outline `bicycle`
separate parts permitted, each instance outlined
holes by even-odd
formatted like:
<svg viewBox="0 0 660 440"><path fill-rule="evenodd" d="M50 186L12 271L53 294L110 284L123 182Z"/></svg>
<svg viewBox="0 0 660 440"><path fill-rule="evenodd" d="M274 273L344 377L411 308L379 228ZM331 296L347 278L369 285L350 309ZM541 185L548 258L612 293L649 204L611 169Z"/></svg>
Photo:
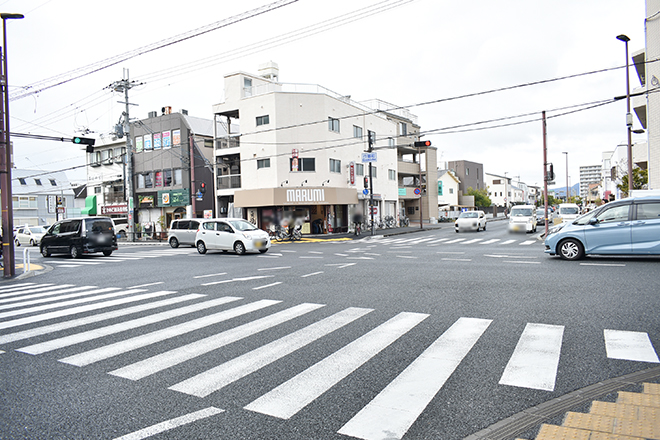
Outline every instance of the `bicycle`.
<svg viewBox="0 0 660 440"><path fill-rule="evenodd" d="M392 216L389 215L384 218L384 224L386 228L393 228L396 226L396 222L393 216Z"/></svg>
<svg viewBox="0 0 660 440"><path fill-rule="evenodd" d="M354 234L355 236L359 236L361 234L362 228L361 222L355 222L354 225Z"/></svg>
<svg viewBox="0 0 660 440"><path fill-rule="evenodd" d="M410 224L410 219L406 216L404 216L404 217L400 219L400 223L402 227L403 226L408 227Z"/></svg>

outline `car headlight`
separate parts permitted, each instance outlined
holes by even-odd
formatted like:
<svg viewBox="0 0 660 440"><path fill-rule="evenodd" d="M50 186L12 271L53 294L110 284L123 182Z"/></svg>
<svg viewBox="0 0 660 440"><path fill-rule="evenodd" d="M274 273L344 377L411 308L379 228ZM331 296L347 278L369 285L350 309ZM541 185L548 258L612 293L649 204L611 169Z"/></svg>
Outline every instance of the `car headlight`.
<svg viewBox="0 0 660 440"><path fill-rule="evenodd" d="M245 233L241 234L248 240L252 240L252 236L249 234Z"/></svg>
<svg viewBox="0 0 660 440"><path fill-rule="evenodd" d="M565 223L561 223L549 229L548 234L549 235L559 232L565 225Z"/></svg>

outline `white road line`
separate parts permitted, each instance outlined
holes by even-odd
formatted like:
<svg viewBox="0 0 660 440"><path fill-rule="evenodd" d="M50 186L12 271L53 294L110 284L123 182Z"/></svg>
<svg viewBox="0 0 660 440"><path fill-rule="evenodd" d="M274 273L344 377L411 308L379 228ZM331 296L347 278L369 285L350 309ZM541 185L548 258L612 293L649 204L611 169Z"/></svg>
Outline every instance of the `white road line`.
<svg viewBox="0 0 660 440"><path fill-rule="evenodd" d="M224 272L226 273L220 273L204 275L196 276L192 277L195 279L211 277L218 276L226 275L228 273Z"/></svg>
<svg viewBox="0 0 660 440"><path fill-rule="evenodd" d="M390 249L396 250L405 249L409 249L413 247L411 246L391 246Z"/></svg>
<svg viewBox="0 0 660 440"><path fill-rule="evenodd" d="M288 269L292 268L290 267L292 266L285 266L281 267L277 267L261 268L257 270L259 271L278 270Z"/></svg>
<svg viewBox="0 0 660 440"><path fill-rule="evenodd" d="M140 440L165 432L184 425L222 413L224 410L213 407L209 407L204 409L162 422L129 434L119 437L113 440Z"/></svg>
<svg viewBox="0 0 660 440"><path fill-rule="evenodd" d="M426 242L427 242L434 239L434 237L427 237L429 238L418 239L410 242L410 244L420 244Z"/></svg>
<svg viewBox="0 0 660 440"><path fill-rule="evenodd" d="M283 283L281 282L275 282L273 283L261 286L251 288L253 289L251 290L260 290L265 288L272 287Z"/></svg>
<svg viewBox="0 0 660 440"><path fill-rule="evenodd" d="M581 266L596 266L615 267L624 267L627 265L626 264L606 263L580 263Z"/></svg>
<svg viewBox="0 0 660 440"><path fill-rule="evenodd" d="M304 278L320 274L325 273L322 271L317 271L319 272L315 272L307 274L301 276L301 278Z"/></svg>
<svg viewBox="0 0 660 440"><path fill-rule="evenodd" d="M336 267L339 269L340 269L356 265L358 263L349 263L345 264L342 265Z"/></svg>
<svg viewBox="0 0 660 440"><path fill-rule="evenodd" d="M492 239L488 240L479 244L483 245L495 243L501 240L499 239Z"/></svg>
<svg viewBox="0 0 660 440"><path fill-rule="evenodd" d="M293 250L286 250L282 249L284 250L280 250L280 252L285 253L297 253L297 251Z"/></svg>
<svg viewBox="0 0 660 440"><path fill-rule="evenodd" d="M0 313L0 318L15 316L41 311L65 307L71 305L87 302L91 302L100 300L125 295L124 291L116 291L111 293L95 296L79 298L52 304L46 304L27 308L18 310L14 310L2 313ZM117 288L108 288L104 289L98 289L89 293L99 293L106 292L109 290L117 290Z"/></svg>
<svg viewBox="0 0 660 440"><path fill-rule="evenodd" d="M375 253L366 253L363 255L368 256L381 256L381 254Z"/></svg>
<svg viewBox="0 0 660 440"><path fill-rule="evenodd" d="M258 255L257 258L272 259L276 259L281 258L275 255Z"/></svg>
<svg viewBox="0 0 660 440"><path fill-rule="evenodd" d="M61 268L72 268L81 267L81 265L73 264L61 264L56 267Z"/></svg>
<svg viewBox="0 0 660 440"><path fill-rule="evenodd" d="M12 296L23 295L27 293L31 293L30 289L40 288L45 290L46 288L55 289L68 286L74 286L72 285L66 285L53 287L53 284L42 284L40 285L28 285L20 287L5 289L0 290L0 291L5 293L0 294L0 298L4 298Z"/></svg>
<svg viewBox="0 0 660 440"><path fill-rule="evenodd" d="M516 242L516 240L512 239L508 240L507 240L501 243L499 243L499 245L503 245L510 244Z"/></svg>
<svg viewBox="0 0 660 440"><path fill-rule="evenodd" d="M234 278L226 280L217 281L215 282L203 283L202 286L206 286L219 284L223 284L235 282L240 281L248 281L260 279L271 278L275 276L271 275L264 275L262 276L258 276L244 277Z"/></svg>
<svg viewBox="0 0 660 440"><path fill-rule="evenodd" d="M394 317L284 383L247 405L245 409L284 419L288 419L377 354L429 316L425 314L403 312Z"/></svg>
<svg viewBox="0 0 660 440"><path fill-rule="evenodd" d="M19 290L41 286L49 286L53 284L47 284L25 283L21 283L19 284L13 284L1 287L0 288L0 292L6 292L10 291Z"/></svg>
<svg viewBox="0 0 660 440"><path fill-rule="evenodd" d="M557 371L560 355L564 326L528 323L525 328L506 367L499 383L505 385L549 391L554 390Z"/></svg>
<svg viewBox="0 0 660 440"><path fill-rule="evenodd" d="M314 254L323 254L323 252L319 251L310 251L307 253Z"/></svg>
<svg viewBox="0 0 660 440"><path fill-rule="evenodd" d="M446 242L445 244L451 244L458 243L467 239L463 238L459 238L457 239L451 240Z"/></svg>
<svg viewBox="0 0 660 440"><path fill-rule="evenodd" d="M442 239L433 240L435 241L431 241L427 244L435 244L450 240L448 239L450 238L440 238Z"/></svg>
<svg viewBox="0 0 660 440"><path fill-rule="evenodd" d="M145 284L129 287L130 288L136 288L152 286L162 284L164 284L164 282L156 282L152 283Z"/></svg>
<svg viewBox="0 0 660 440"><path fill-rule="evenodd" d="M367 440L392 439L401 439L459 365L488 327L493 320L469 318L460 318L441 336L432 344L368 404L341 428L338 433Z"/></svg>
<svg viewBox="0 0 660 440"><path fill-rule="evenodd" d="M70 290L73 289L85 289L94 288L97 286L91 286L75 287L71 284L66 284L47 288L35 289L34 291L24 292L13 292L0 296L0 303L5 303L13 301L21 301L36 298L52 295L56 295L77 290Z"/></svg>
<svg viewBox="0 0 660 440"><path fill-rule="evenodd" d="M349 254L335 253L334 255L343 257L347 257L348 255Z"/></svg>
<svg viewBox="0 0 660 440"><path fill-rule="evenodd" d="M322 259L325 257L319 256L299 256L300 259Z"/></svg>
<svg viewBox="0 0 660 440"><path fill-rule="evenodd" d="M79 266L92 265L98 265L103 264L102 262L98 261L85 261L76 259L76 260L51 261L49 262L57 266L62 265L67 265L71 264L72 261L75 261L75 264Z"/></svg>
<svg viewBox="0 0 660 440"><path fill-rule="evenodd" d="M660 363L656 352L651 342L647 333L640 332L611 330L605 329L604 334L607 356L608 358L653 363Z"/></svg>
<svg viewBox="0 0 660 440"><path fill-rule="evenodd" d="M466 241L463 243L461 244L471 244L476 243L483 240L483 238L476 238L478 239L474 239Z"/></svg>
<svg viewBox="0 0 660 440"><path fill-rule="evenodd" d="M440 254L448 254L461 255L466 253L464 252L448 252L440 251L435 253Z"/></svg>
<svg viewBox="0 0 660 440"><path fill-rule="evenodd" d="M452 261L467 262L471 262L472 260L473 259L468 259L450 258L442 258L441 261Z"/></svg>
<svg viewBox="0 0 660 440"><path fill-rule="evenodd" d="M363 256L361 257L347 257L347 260L374 260L374 258L370 257Z"/></svg>
<svg viewBox="0 0 660 440"><path fill-rule="evenodd" d="M402 255L396 255L397 258L415 259L419 258L415 256Z"/></svg>
<svg viewBox="0 0 660 440"><path fill-rule="evenodd" d="M523 242L518 245L522 246L527 246L533 244L537 242L537 240L531 239L533 240L528 240Z"/></svg>
<svg viewBox="0 0 660 440"><path fill-rule="evenodd" d="M160 322L177 317L183 316L217 306L225 304L242 299L238 297L223 297L216 299L194 304L188 306L170 310L106 326L46 341L17 349L18 351L34 355L40 354L73 345L129 330Z"/></svg>
<svg viewBox="0 0 660 440"><path fill-rule="evenodd" d="M348 308L322 320L231 360L170 387L173 390L200 397L205 397L236 381L296 351L371 312L374 309L356 308Z"/></svg>
<svg viewBox="0 0 660 440"><path fill-rule="evenodd" d="M0 310L3 310L48 302L57 301L96 293L100 293L99 290L88 290L91 289L96 289L97 286L80 286L82 287L77 287L59 290L55 292L43 292L38 294L28 295L18 298L12 298L0 300L0 303L6 303L0 305ZM119 290L119 288L107 288L106 293L108 291ZM9 303L12 301L21 301L19 302Z"/></svg>
<svg viewBox="0 0 660 440"><path fill-rule="evenodd" d="M0 344L12 342L77 327L136 313L182 302L200 298L206 296L201 294L190 294L182 296L117 310L113 311L72 320L30 329L23 331L0 336ZM124 298L107 302L103 307L109 307L131 302L146 300L174 293L170 291L159 291L161 292L149 293L128 298Z"/></svg>
<svg viewBox="0 0 660 440"><path fill-rule="evenodd" d="M195 330L205 327L270 306L282 302L273 300L262 300L200 318L177 325L142 335L75 355L60 360L60 362L66 363L78 366L83 366L143 347L165 340L170 339Z"/></svg>
<svg viewBox="0 0 660 440"><path fill-rule="evenodd" d="M113 371L109 374L133 380L137 380L182 363L248 337L267 330L325 306L321 304L304 303L225 331L185 345ZM192 378L168 388L177 391L190 394L187 390L188 384L195 382Z"/></svg>
<svg viewBox="0 0 660 440"><path fill-rule="evenodd" d="M505 260L502 262L506 263L523 264L541 264L541 262L534 261L516 260Z"/></svg>

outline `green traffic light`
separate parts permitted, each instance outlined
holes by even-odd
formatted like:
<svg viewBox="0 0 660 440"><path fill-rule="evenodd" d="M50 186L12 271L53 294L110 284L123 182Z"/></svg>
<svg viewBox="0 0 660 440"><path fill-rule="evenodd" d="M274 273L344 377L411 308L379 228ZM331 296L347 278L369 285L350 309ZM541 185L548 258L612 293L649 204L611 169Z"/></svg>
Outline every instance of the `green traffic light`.
<svg viewBox="0 0 660 440"><path fill-rule="evenodd" d="M79 144L81 143L81 139L78 137L74 137L73 140L74 143Z"/></svg>

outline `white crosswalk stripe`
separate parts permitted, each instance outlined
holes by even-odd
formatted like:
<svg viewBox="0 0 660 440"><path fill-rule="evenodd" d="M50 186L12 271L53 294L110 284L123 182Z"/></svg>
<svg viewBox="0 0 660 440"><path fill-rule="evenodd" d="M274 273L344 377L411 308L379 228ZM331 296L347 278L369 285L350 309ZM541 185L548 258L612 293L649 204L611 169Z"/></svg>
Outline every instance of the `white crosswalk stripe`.
<svg viewBox="0 0 660 440"><path fill-rule="evenodd" d="M536 242L536 240L535 240L531 239L533 240L528 240L521 243L519 243L519 245L524 246L530 245Z"/></svg>
<svg viewBox="0 0 660 440"><path fill-rule="evenodd" d="M501 240L499 239L492 239L485 241L479 244L483 245L492 244L497 242Z"/></svg>
<svg viewBox="0 0 660 440"><path fill-rule="evenodd" d="M104 288L83 292L87 295L102 293L110 291L114 291L115 292L96 296L87 296L82 298L74 299L62 302L37 306L0 313L0 319L7 317L32 313L40 311L58 308L70 305L77 304L123 295L121 291L117 292L117 288Z"/></svg>
<svg viewBox="0 0 660 440"><path fill-rule="evenodd" d="M655 363L660 363L656 352L651 342L647 333L627 331L621 331L605 329L604 336L608 358Z"/></svg>

